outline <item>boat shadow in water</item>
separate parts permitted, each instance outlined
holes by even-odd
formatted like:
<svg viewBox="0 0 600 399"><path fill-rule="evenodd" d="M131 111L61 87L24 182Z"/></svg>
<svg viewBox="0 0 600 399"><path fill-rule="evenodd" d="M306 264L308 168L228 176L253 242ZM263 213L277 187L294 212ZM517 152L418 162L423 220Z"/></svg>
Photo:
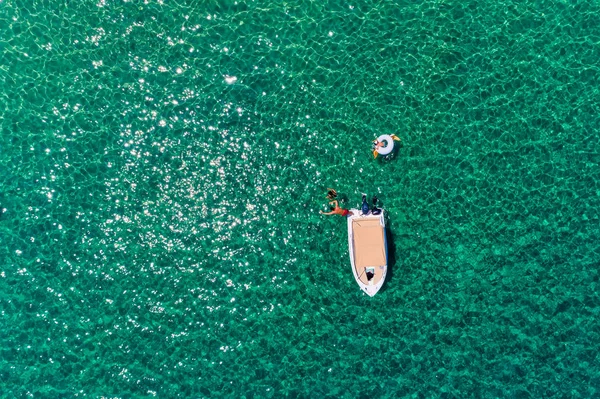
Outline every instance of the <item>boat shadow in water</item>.
<svg viewBox="0 0 600 399"><path fill-rule="evenodd" d="M395 238L394 235L389 228L386 227L385 231L386 233L387 255L387 271L385 281L381 288L379 293L386 291L389 284L393 279L396 262L396 251L394 242Z"/></svg>

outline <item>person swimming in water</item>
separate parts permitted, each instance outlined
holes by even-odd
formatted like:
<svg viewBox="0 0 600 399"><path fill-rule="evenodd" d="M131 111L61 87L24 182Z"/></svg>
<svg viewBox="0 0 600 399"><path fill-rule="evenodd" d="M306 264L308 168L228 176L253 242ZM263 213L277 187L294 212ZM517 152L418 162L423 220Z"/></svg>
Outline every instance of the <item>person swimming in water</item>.
<svg viewBox="0 0 600 399"><path fill-rule="evenodd" d="M327 188L328 192L326 198L330 200L331 201L335 200L337 196L338 195L336 190L332 188Z"/></svg>
<svg viewBox="0 0 600 399"><path fill-rule="evenodd" d="M320 214L327 215L339 215L345 217L352 216L354 212L347 210L340 207L337 200L334 200L328 203L331 205L335 205L334 206L330 208L332 212L323 213L325 212L319 211Z"/></svg>

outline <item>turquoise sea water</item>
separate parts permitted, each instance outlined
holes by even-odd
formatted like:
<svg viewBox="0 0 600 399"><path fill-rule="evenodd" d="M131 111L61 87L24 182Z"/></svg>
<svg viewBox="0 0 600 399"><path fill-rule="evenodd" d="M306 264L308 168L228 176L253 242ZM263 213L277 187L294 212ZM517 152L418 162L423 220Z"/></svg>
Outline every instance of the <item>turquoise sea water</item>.
<svg viewBox="0 0 600 399"><path fill-rule="evenodd" d="M600 396L600 272L600 144L600 3L586 1L286 1L48 1L0 0L0 393L1 397L311 398L587 398ZM388 216L391 271L382 290L372 299L361 292L350 271L345 219L320 216L327 187L338 189L344 207L359 206L361 192L380 196ZM400 135L403 144L394 158L373 160L369 142L380 133Z"/></svg>

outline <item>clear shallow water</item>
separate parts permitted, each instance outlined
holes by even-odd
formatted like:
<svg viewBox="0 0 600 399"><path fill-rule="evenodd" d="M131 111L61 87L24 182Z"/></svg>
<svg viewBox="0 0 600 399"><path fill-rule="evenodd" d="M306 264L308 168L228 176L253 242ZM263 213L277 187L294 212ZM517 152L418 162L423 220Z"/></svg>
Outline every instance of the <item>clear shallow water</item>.
<svg viewBox="0 0 600 399"><path fill-rule="evenodd" d="M80 2L72 5L4 0L0 2L0 297L0 391L4 397L530 397L593 397L600 390L598 297L600 175L598 88L600 49L600 8L588 3L459 2L455 3L223 2ZM348 261L346 227L343 219L320 217L326 187L337 187L346 207L359 205L361 191L379 195L389 215L391 269L384 289L372 299L361 293L353 279ZM400 135L404 143L394 160L372 160L369 141L383 133Z"/></svg>

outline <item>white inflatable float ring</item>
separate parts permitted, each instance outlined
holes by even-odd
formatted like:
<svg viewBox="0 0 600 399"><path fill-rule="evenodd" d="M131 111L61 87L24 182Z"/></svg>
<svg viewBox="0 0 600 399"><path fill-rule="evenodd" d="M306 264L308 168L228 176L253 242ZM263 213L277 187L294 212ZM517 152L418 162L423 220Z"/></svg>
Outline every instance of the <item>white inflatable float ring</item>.
<svg viewBox="0 0 600 399"><path fill-rule="evenodd" d="M386 145L383 147L376 147L377 154L384 155L384 156L389 154L393 151L394 147L394 140L392 136L390 135L382 135L377 138L377 142L386 142Z"/></svg>

